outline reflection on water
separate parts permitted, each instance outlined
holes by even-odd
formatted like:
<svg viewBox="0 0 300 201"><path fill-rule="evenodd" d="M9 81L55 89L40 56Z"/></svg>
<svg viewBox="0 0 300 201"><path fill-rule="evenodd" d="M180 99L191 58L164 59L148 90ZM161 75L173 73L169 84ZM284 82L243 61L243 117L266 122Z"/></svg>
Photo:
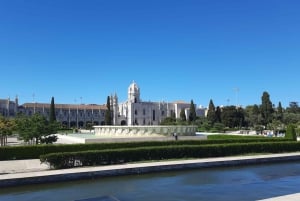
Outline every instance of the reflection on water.
<svg viewBox="0 0 300 201"><path fill-rule="evenodd" d="M263 165L204 169L150 174L107 178L101 178L93 180L87 180L72 182L38 185L34 185L14 188L0 189L0 201L10 201L55 200L68 200L72 201L74 200L113 195L121 201L148 201L152 200L179 201L191 201L208 200L212 201L239 200L255 200L299 192L300 180L300 162L292 162L290 163L282 163Z"/></svg>

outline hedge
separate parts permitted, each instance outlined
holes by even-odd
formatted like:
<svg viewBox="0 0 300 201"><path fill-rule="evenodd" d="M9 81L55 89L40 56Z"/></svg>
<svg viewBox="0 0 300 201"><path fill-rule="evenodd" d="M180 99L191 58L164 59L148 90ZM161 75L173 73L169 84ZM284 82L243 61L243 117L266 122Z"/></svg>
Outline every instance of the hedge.
<svg viewBox="0 0 300 201"><path fill-rule="evenodd" d="M290 141L290 139L280 138L248 138L246 139L232 139L210 140L195 140L161 141L156 141L134 142L112 143L104 143L82 144L74 144L52 145L41 145L19 146L12 146L0 147L0 160L10 160L33 159L38 159L42 155L51 153L64 152L71 152L93 150L97 150L116 149L125 148L148 147L160 146L183 145L197 145L216 144L239 143L264 142Z"/></svg>
<svg viewBox="0 0 300 201"><path fill-rule="evenodd" d="M116 164L139 161L172 159L187 158L193 158L216 157L237 155L249 153L274 153L287 152L300 151L300 143L294 142L254 142L250 143L237 143L223 144L201 145L188 145L166 146L148 147L128 148L116 149L83 151L75 152L53 153L39 156L42 163L49 163L51 167L55 169L68 168L79 166L92 166L99 165Z"/></svg>

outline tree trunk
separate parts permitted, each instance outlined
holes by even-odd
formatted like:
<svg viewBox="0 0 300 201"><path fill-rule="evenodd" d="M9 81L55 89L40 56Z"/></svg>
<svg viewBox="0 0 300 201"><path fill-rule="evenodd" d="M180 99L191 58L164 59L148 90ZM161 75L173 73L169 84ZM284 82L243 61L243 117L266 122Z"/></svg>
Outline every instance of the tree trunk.
<svg viewBox="0 0 300 201"><path fill-rule="evenodd" d="M0 138L1 146L4 146L3 137L1 134Z"/></svg>
<svg viewBox="0 0 300 201"><path fill-rule="evenodd" d="M8 137L9 136L5 135L5 140L4 145L5 147L8 143Z"/></svg>

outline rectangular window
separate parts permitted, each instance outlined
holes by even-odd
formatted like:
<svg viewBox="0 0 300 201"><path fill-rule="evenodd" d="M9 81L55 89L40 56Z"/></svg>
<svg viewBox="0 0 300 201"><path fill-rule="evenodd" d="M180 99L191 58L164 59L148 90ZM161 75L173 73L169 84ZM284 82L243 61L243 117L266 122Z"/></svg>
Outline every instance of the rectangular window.
<svg viewBox="0 0 300 201"><path fill-rule="evenodd" d="M154 122L156 118L155 117L155 110L153 110L153 120Z"/></svg>

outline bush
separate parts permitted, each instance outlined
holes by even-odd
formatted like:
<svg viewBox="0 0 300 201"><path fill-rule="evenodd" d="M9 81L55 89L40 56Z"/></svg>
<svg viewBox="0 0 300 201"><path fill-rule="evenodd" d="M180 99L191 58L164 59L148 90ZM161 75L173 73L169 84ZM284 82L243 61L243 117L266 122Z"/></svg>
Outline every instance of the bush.
<svg viewBox="0 0 300 201"><path fill-rule="evenodd" d="M216 144L208 145L186 145L170 146L148 147L128 148L104 150L97 150L76 152L54 153L39 156L42 163L49 163L52 168L60 169L61 168L70 168L78 166L91 166L98 165L117 164L129 162L152 160L177 159L182 158L194 158L215 157L239 155L249 153L275 153L296 151L300 151L300 143L288 141L286 142L267 142L259 143L260 142L249 143Z"/></svg>
<svg viewBox="0 0 300 201"><path fill-rule="evenodd" d="M285 133L285 138L290 139L296 141L297 141L296 129L295 131L296 127L294 125L290 124L287 126L286 135Z"/></svg>
<svg viewBox="0 0 300 201"><path fill-rule="evenodd" d="M75 144L53 145L44 145L22 146L4 147L0 147L0 160L11 160L32 159L36 159L45 154L61 152L72 152L94 150L98 150L115 149L126 148L149 147L170 146L193 145L200 145L238 143L264 142L269 142L288 141L291 139L277 138L253 137L246 138L238 137L233 138L229 136L225 135L212 135L208 137L213 139L209 140L194 140L162 141L155 141L135 142L113 143L106 143L84 144ZM219 137L212 137L217 136Z"/></svg>

